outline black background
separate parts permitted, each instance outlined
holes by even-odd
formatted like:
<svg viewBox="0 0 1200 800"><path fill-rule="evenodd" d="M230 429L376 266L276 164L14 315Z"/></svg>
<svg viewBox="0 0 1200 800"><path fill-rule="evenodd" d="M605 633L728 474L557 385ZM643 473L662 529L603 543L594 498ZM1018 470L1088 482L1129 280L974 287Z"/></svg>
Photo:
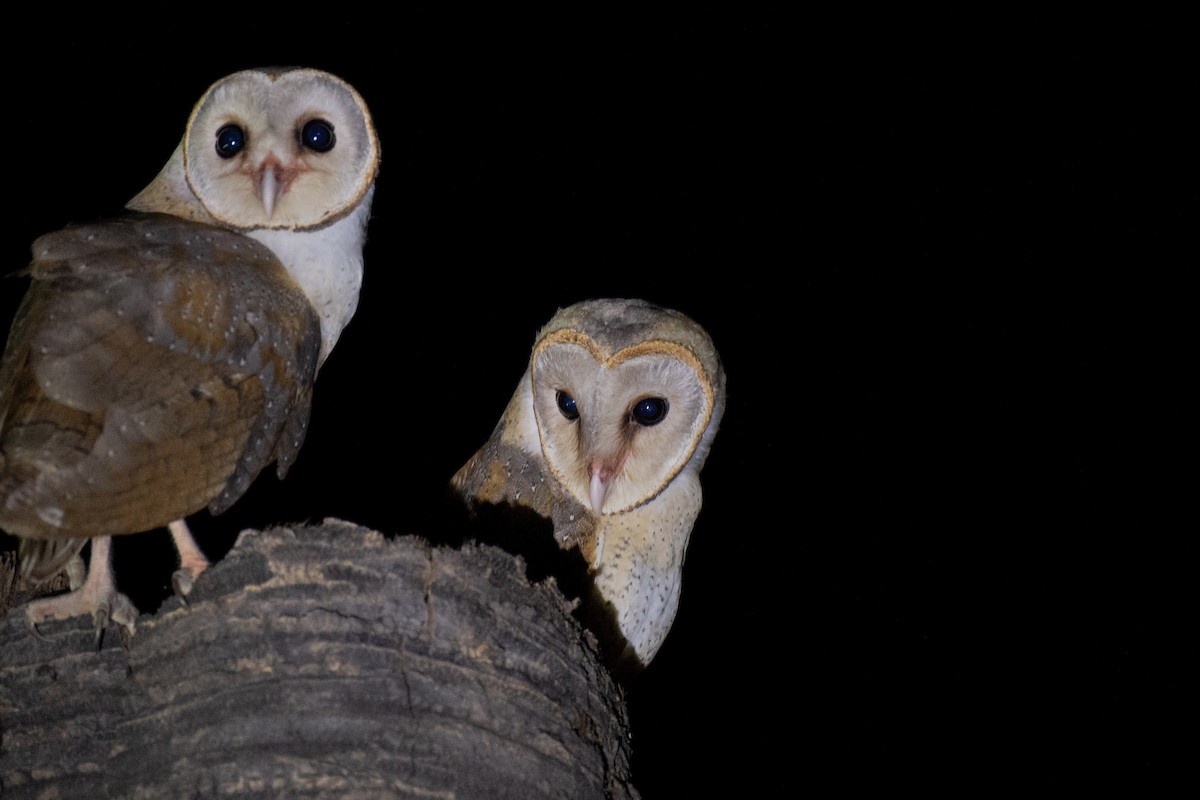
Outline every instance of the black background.
<svg viewBox="0 0 1200 800"><path fill-rule="evenodd" d="M359 310L320 375L309 437L286 482L265 473L231 512L192 520L202 544L218 557L241 528L336 516L393 533L435 535L444 483L491 431L519 378L536 331L560 307L588 297L637 296L684 311L708 328L727 366L729 407L702 478L705 504L688 549L680 614L658 658L630 692L635 779L646 800L706 794L753 796L882 788L964 791L997 786L1056 791L1155 783L1181 773L1185 751L1171 730L1194 728L1181 661L1196 632L1179 577L1194 552L1180 524L1157 516L1183 483L1157 476L1143 445L1176 445L1171 397L1144 341L1147 322L1182 322L1172 277L1190 263L1169 248L1170 230L1195 218L1195 138L1182 135L1196 86L1183 93L1185 46L1175 19L972 19L943 15L817 19L687 14L651 19L635 11L399 13L389 22L348 7L279 22L212 5L191 21L66 21L27 30L30 50L5 52L6 221L0 241L6 272L23 266L37 234L115 212L157 173L179 139L192 104L214 79L241 68L289 63L324 68L355 84L374 112L383 150ZM172 555L168 536L154 532L117 541L118 582L148 612L167 594ZM23 285L0 283L5 328Z"/></svg>

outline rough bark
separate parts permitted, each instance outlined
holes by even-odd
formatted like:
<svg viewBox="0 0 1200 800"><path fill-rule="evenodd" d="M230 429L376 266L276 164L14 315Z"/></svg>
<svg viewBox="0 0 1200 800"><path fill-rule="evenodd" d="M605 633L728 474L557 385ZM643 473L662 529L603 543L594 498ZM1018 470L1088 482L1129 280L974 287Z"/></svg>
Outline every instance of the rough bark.
<svg viewBox="0 0 1200 800"><path fill-rule="evenodd" d="M199 578L186 606L170 597L155 614L142 614L132 638L110 626L97 653L90 618L48 623L32 634L18 605L0 621L0 794L7 800L38 798L286 797L291 798L638 798L630 776L629 728L624 699L562 595L551 581L530 585L520 560L492 546L434 547L416 537L389 538L355 525L328 520L324 525L245 531L232 551Z"/></svg>

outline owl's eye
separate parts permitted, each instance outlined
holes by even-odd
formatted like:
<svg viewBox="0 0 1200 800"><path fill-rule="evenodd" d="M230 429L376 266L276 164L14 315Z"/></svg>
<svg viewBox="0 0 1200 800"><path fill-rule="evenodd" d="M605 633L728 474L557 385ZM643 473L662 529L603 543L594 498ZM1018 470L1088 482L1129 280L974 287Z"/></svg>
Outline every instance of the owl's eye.
<svg viewBox="0 0 1200 800"><path fill-rule="evenodd" d="M222 159L228 159L233 157L243 150L246 144L246 138L245 133L241 127L235 124L227 124L220 128L216 135L216 152Z"/></svg>
<svg viewBox="0 0 1200 800"><path fill-rule="evenodd" d="M304 124L300 134L301 142L303 146L316 152L323 153L330 151L335 145L335 138L332 125L324 120L318 118L310 120Z"/></svg>
<svg viewBox="0 0 1200 800"><path fill-rule="evenodd" d="M571 421L578 419L579 413L575 400L570 395L560 390L556 392L556 401L559 409L565 418Z"/></svg>
<svg viewBox="0 0 1200 800"><path fill-rule="evenodd" d="M631 411L631 418L639 424L647 427L655 425L662 421L668 413L669 405L665 398L653 397L647 397L636 402Z"/></svg>

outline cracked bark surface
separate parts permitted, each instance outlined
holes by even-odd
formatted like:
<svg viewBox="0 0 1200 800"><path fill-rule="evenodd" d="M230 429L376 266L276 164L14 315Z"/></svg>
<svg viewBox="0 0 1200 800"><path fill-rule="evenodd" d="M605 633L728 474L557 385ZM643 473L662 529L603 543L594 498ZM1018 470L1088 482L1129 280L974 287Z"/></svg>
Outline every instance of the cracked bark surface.
<svg viewBox="0 0 1200 800"><path fill-rule="evenodd" d="M141 614L134 636L123 639L112 625L97 653L89 617L48 623L34 636L19 605L0 620L0 795L9 800L40 798L286 797L291 798L639 798L630 778L629 726L623 696L553 583L529 584L520 560L492 546L434 547L416 537L389 538L359 526L329 520L320 525L245 531L229 553L200 577L186 605L170 597L155 614Z"/></svg>

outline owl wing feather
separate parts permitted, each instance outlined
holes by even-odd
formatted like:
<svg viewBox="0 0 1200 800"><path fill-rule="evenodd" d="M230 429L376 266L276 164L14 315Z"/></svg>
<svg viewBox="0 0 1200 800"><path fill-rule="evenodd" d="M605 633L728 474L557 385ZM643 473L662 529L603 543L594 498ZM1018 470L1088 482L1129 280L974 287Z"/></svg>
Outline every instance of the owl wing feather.
<svg viewBox="0 0 1200 800"><path fill-rule="evenodd" d="M141 532L209 507L214 514L228 508L272 460L282 478L303 443L320 340L319 323L313 308L268 248L241 234L160 214L133 214L114 220L64 229L35 240L33 260L25 272L33 281L16 315L0 374L0 527L22 537L23 560L33 562L35 573L53 573L83 543L62 545L62 538Z"/></svg>
<svg viewBox="0 0 1200 800"><path fill-rule="evenodd" d="M558 483L547 476L540 452L535 455L504 441L498 430L452 477L451 484L469 503L508 504L525 507L552 521L556 540L563 549L578 547L586 558L590 557L596 528L594 516L580 503L561 489Z"/></svg>

